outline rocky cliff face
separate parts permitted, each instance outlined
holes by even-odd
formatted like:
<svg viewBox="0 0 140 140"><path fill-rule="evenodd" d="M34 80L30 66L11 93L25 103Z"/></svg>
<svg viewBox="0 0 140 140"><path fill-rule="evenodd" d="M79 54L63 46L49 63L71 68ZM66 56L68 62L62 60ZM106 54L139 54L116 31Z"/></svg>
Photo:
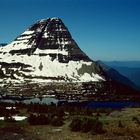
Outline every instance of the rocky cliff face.
<svg viewBox="0 0 140 140"><path fill-rule="evenodd" d="M72 37L66 26L64 24L61 19L57 18L49 18L41 20L34 24L12 42L4 47L0 48L0 67L1 65L0 73L0 77L2 82L18 82L18 83L27 81L36 82L92 82L101 82L107 80L101 67L97 63L93 61L79 48L77 44Z"/></svg>

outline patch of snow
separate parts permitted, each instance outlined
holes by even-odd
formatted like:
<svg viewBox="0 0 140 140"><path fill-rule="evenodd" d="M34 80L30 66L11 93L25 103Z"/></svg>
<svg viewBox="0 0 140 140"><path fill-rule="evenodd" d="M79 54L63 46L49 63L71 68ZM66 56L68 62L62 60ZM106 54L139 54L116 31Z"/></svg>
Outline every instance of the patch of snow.
<svg viewBox="0 0 140 140"><path fill-rule="evenodd" d="M4 117L0 117L0 120L4 120L5 118Z"/></svg>
<svg viewBox="0 0 140 140"><path fill-rule="evenodd" d="M59 18L58 17L54 17L52 18L51 19L51 20L55 20L59 21Z"/></svg>
<svg viewBox="0 0 140 140"><path fill-rule="evenodd" d="M16 109L16 107L6 107L7 110Z"/></svg>
<svg viewBox="0 0 140 140"><path fill-rule="evenodd" d="M16 121L22 121L28 118L25 116L12 116L11 118L15 120ZM5 120L5 117L0 117L0 120Z"/></svg>
<svg viewBox="0 0 140 140"><path fill-rule="evenodd" d="M33 31L28 30L24 32L20 35L30 35L34 33L34 31Z"/></svg>
<svg viewBox="0 0 140 140"><path fill-rule="evenodd" d="M28 118L25 116L12 116L13 119L17 121L22 121Z"/></svg>
<svg viewBox="0 0 140 140"><path fill-rule="evenodd" d="M45 50L41 50L37 48L35 52L33 53L36 54L57 54L68 55L68 52L66 50L62 50L56 49L55 50L49 49Z"/></svg>
<svg viewBox="0 0 140 140"><path fill-rule="evenodd" d="M86 73L83 73L85 74L80 77L81 81L89 82L92 81L99 82L100 80L103 81L105 80L100 76L97 74L92 73L92 77L90 74Z"/></svg>

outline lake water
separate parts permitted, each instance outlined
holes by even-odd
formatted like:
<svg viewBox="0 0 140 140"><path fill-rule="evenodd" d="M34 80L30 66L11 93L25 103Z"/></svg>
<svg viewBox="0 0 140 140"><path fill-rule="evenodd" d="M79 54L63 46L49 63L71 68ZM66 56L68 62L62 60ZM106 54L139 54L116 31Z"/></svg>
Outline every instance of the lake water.
<svg viewBox="0 0 140 140"><path fill-rule="evenodd" d="M54 98L50 98L46 97L48 98L40 98L42 99L38 98L34 98L25 100L23 100L23 103L27 104L34 103L47 104L51 104L52 103L57 104L58 102L58 100Z"/></svg>
<svg viewBox="0 0 140 140"><path fill-rule="evenodd" d="M119 108L130 107L135 106L140 107L140 102L125 101L118 101L114 102L108 101L103 102L105 101L100 102L98 101L96 102L91 102L87 104L87 107L90 108Z"/></svg>
<svg viewBox="0 0 140 140"><path fill-rule="evenodd" d="M18 101L20 100L3 99L0 99L0 102L11 102L9 103L21 102L27 104L34 103L47 104L51 104L53 103L57 105L65 105L76 106L80 106L90 108L120 108L129 107L136 106L140 107L140 102L124 101L90 101L78 100L80 101L72 100L67 101L65 100L59 100L54 98L50 98L46 97L48 98L31 98Z"/></svg>

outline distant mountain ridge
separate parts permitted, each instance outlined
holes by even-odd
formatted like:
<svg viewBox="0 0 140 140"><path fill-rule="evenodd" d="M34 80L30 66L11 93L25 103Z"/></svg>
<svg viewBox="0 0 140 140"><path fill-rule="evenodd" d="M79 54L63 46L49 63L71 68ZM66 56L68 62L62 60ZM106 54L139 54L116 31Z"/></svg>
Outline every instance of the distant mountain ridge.
<svg viewBox="0 0 140 140"><path fill-rule="evenodd" d="M103 61L104 63L110 66L121 67L135 68L140 68L140 61Z"/></svg>
<svg viewBox="0 0 140 140"><path fill-rule="evenodd" d="M98 63L102 66L103 70L107 73L108 76L117 81L129 86L135 88L135 89L139 89L138 86L134 85L136 84L134 83L129 79L125 76L120 73L119 74L119 70L118 72L115 68L114 69L112 65L112 67L107 65L101 61L98 61Z"/></svg>
<svg viewBox="0 0 140 140"><path fill-rule="evenodd" d="M104 63L108 65L109 66L110 66L118 71L123 75L127 77L140 88L140 61L109 61L111 62L104 61Z"/></svg>

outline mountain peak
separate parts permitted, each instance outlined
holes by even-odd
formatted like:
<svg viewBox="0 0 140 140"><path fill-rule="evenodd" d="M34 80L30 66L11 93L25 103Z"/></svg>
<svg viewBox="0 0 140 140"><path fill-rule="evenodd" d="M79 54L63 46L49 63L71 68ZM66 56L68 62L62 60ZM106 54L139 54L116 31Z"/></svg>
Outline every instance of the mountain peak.
<svg viewBox="0 0 140 140"><path fill-rule="evenodd" d="M60 21L58 20L62 21L61 18L57 17L54 17L50 18L46 18L38 20L38 22L44 22L48 20L53 20Z"/></svg>
<svg viewBox="0 0 140 140"><path fill-rule="evenodd" d="M56 54L56 51L58 56L58 53L60 57L66 59L63 61L68 61L72 59L75 60L82 60L91 61L87 55L79 48L77 44L72 37L68 29L64 24L60 18L49 18L47 19L43 19L37 22L30 27L23 33L15 39L12 43L8 45L8 47L3 48L3 51L9 51L12 55L17 54L24 54L31 55L35 53L43 55L48 54L48 52L52 52L52 54Z"/></svg>
<svg viewBox="0 0 140 140"><path fill-rule="evenodd" d="M57 23L55 24L59 23L62 23L62 20L61 19L57 17L52 17L54 18L48 18L39 20L35 23L42 24L51 24L54 23L52 24Z"/></svg>

